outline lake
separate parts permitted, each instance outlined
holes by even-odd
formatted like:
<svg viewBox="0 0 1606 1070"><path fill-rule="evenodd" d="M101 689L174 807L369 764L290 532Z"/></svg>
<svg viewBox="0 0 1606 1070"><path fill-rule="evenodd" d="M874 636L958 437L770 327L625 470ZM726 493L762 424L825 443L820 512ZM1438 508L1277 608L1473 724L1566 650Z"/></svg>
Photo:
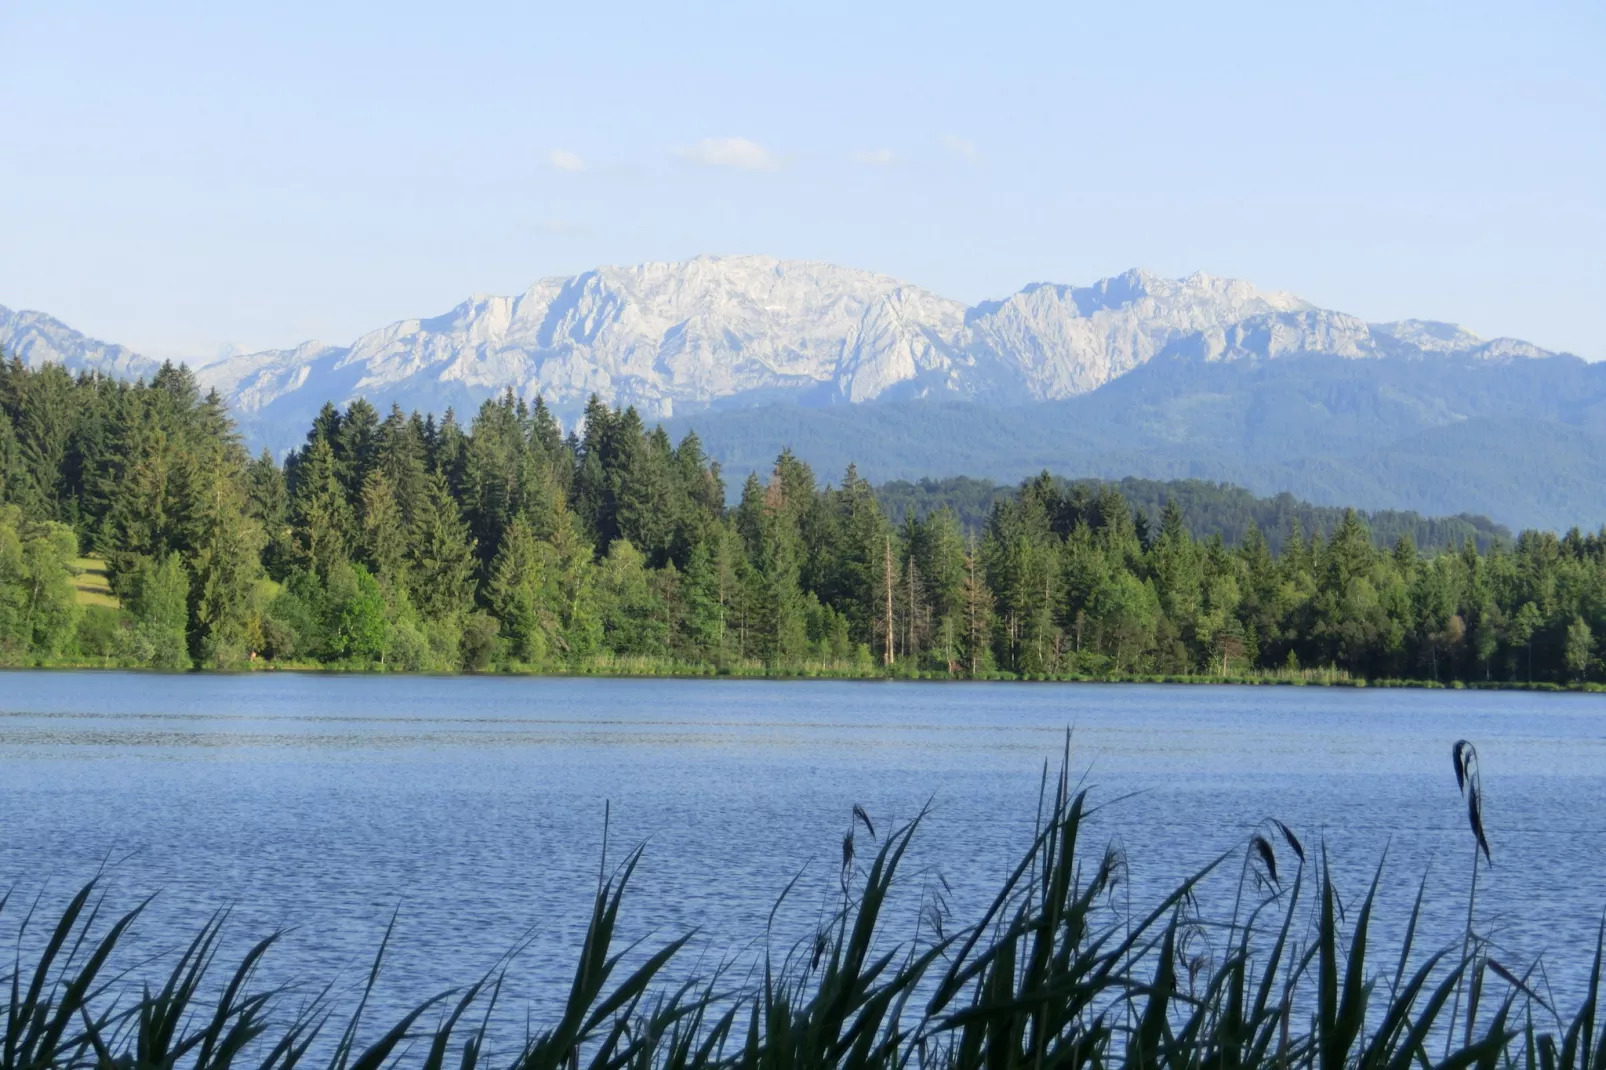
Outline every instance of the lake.
<svg viewBox="0 0 1606 1070"><path fill-rule="evenodd" d="M809 933L831 900L852 805L864 805L881 832L927 807L892 931L910 931L921 899L945 881L956 922L976 916L1031 836L1044 762L1057 767L1070 728L1072 769L1093 788L1095 847L1115 838L1127 849L1138 902L1224 852L1239 852L1268 816L1286 821L1313 851L1325 843L1349 900L1357 901L1386 851L1380 925L1397 934L1424 873L1428 881L1427 944L1458 941L1473 845L1451 767L1451 743L1465 736L1479 747L1494 865L1481 876L1478 927L1514 969L1540 957L1564 1004L1574 1000L1606 902L1606 697L1589 695L1255 687L391 677L278 674L220 676L16 672L0 673L0 884L57 905L101 867L114 906L159 892L136 935L149 951L180 944L213 909L231 905L231 947L286 925L293 928L272 958L272 977L355 980L366 968L393 913L397 923L380 998L396 1005L477 977L523 938L531 942L509 971L513 998L544 1006L568 979L600 865L607 807L610 865L638 842L647 846L626 904L625 935L667 939L696 927L694 962L740 958L759 948L775 897L800 870L805 874L775 923L777 951ZM1206 908L1230 909L1241 852L1209 886ZM1296 859L1278 842L1285 875Z"/></svg>

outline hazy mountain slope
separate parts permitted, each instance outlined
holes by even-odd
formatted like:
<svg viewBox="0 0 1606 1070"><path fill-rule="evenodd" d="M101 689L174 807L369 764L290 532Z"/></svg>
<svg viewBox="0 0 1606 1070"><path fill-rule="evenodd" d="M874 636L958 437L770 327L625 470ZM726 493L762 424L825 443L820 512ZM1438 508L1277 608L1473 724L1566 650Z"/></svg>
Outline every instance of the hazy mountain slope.
<svg viewBox="0 0 1606 1070"><path fill-rule="evenodd" d="M741 412L708 413L669 421L672 434L694 429L735 478L751 469L767 469L779 449L788 445L833 480L850 460L871 480L914 479L940 471L1012 481L1046 468L1068 476L1190 478L1238 483L1264 495L1285 490L1319 504L1438 513L1480 512L1510 526L1599 527L1606 514L1606 366L1565 357L1520 361L1437 356L1366 362L1307 355L1298 360L1203 363L1169 357L1156 360L1092 393L1058 402L1006 407L931 401L821 410L775 406Z"/></svg>
<svg viewBox="0 0 1606 1070"><path fill-rule="evenodd" d="M1320 353L1302 353L1295 359L1208 363L1168 354L1086 397L1057 403L1063 417L1107 445L1174 445L1287 456L1334 452L1365 452L1401 437L1479 417L1550 421L1606 435L1606 366L1567 356L1518 360L1447 354L1358 362Z"/></svg>
<svg viewBox="0 0 1606 1070"><path fill-rule="evenodd" d="M791 448L833 481L850 462L871 479L915 479L932 472L979 473L988 478L1011 482L1045 469L1075 477L1189 479L1236 483L1264 496L1287 491L1317 504L1417 511L1426 514L1480 513L1512 528L1599 529L1606 521L1606 436L1540 420L1474 420L1396 440L1362 454L1256 455L1227 448L1194 448L1186 445L1110 448L1042 419L1034 409L916 403L871 407L851 412L772 407L669 422L674 435L695 427L709 452L726 464L727 479L736 485L748 470L768 470L779 448Z"/></svg>
<svg viewBox="0 0 1606 1070"><path fill-rule="evenodd" d="M96 370L122 378L136 378L149 375L159 368L159 362L144 357L122 346L106 343L86 336L44 313L32 311L14 311L0 305L0 350L9 358L15 357L31 367L38 367L46 363L57 363L74 372Z"/></svg>
<svg viewBox="0 0 1606 1070"><path fill-rule="evenodd" d="M1294 493L1313 497L1320 491L1324 502L1363 501L1372 508L1410 509L1435 513L1463 511L1487 515L1516 527L1537 526L1563 530L1574 525L1595 531L1606 524L1606 436L1546 421L1480 418L1420 433L1356 457L1307 459L1268 472L1261 485L1281 484Z"/></svg>

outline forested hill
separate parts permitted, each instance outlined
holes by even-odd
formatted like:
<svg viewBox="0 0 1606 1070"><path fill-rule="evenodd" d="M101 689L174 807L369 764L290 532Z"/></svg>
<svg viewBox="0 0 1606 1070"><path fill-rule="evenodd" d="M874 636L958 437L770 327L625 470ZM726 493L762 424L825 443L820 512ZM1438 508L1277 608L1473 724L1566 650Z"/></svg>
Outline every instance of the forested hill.
<svg viewBox="0 0 1606 1070"><path fill-rule="evenodd" d="M1277 554L1297 531L1329 538L1344 520L1346 509L1310 504L1287 493L1259 498L1240 486L1199 480L1157 481L1130 477L1118 481L1058 480L1067 492L1091 499L1110 486L1137 509L1142 525L1152 530L1168 502L1175 501L1193 538L1202 540L1219 535L1230 546L1241 546L1251 529L1257 530ZM967 477L883 482L875 491L883 510L897 522L911 514L922 520L943 507L953 512L965 532L983 532L997 500L1018 494L1018 487ZM1498 541L1511 542L1511 530L1482 516L1424 517L1412 511L1356 511L1378 548L1390 547L1403 537L1426 549L1462 546L1471 541L1483 553Z"/></svg>
<svg viewBox="0 0 1606 1070"><path fill-rule="evenodd" d="M680 413L665 423L673 437L692 429L728 472L764 471L783 444L830 472L852 461L875 483L961 473L1011 484L1047 469L1074 478L1196 479L1240 485L1261 496L1284 492L1320 505L1451 515L1469 511L1513 528L1598 529L1606 517L1606 362L1590 364L1571 357L1478 361L1447 356L1369 361L1308 353L1277 359L1216 362L1158 357L1088 393L1066 399L1007 406L933 398L818 407L769 405Z"/></svg>
<svg viewBox="0 0 1606 1070"><path fill-rule="evenodd" d="M564 435L545 404L504 394L465 419L379 411L364 401L322 409L286 462L245 453L225 403L172 365L135 383L0 361L0 665L81 664L162 668L327 667L351 670L923 674L957 677L1253 676L1317 668L1368 678L1569 683L1599 680L1606 623L1606 534L1525 532L1511 542L1425 553L1407 536L1381 550L1356 512L1275 550L1259 527L1249 526L1239 545L1194 535L1177 499L1152 516L1115 485L1091 487L1039 477L996 499L978 531L968 534L948 508L895 520L851 465L832 484L788 451L745 479L736 505L696 435L680 439L593 399L579 434Z"/></svg>

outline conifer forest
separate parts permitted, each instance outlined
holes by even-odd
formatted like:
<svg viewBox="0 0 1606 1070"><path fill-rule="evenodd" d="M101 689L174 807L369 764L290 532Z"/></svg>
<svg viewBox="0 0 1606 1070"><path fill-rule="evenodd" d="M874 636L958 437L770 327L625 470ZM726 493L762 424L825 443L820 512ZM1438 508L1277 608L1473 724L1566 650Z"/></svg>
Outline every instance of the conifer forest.
<svg viewBox="0 0 1606 1070"><path fill-rule="evenodd" d="M470 418L326 405L285 461L248 454L220 397L201 394L189 370L169 365L145 383L10 362L0 366L0 657L8 665L100 665L165 669L303 667L373 670L899 675L969 678L1264 678L1572 686L1599 679L1606 622L1606 533L1543 532L1417 546L1408 533L1380 546L1359 514L1349 510L1328 530L1199 534L1174 499L1151 516L1109 484L1068 483L1044 473L964 521L948 506L890 513L852 466L829 482L788 451L733 494L693 433L677 443L636 414L594 401L567 433L539 398L489 400Z"/></svg>

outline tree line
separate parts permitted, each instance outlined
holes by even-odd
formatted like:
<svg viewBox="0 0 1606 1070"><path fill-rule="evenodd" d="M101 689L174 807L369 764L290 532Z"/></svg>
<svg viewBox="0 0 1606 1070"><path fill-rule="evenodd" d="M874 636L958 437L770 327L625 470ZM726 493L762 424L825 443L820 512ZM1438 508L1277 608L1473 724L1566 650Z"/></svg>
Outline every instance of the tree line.
<svg viewBox="0 0 1606 1070"><path fill-rule="evenodd" d="M470 420L327 404L289 457L248 456L220 397L201 394L187 369L171 366L135 382L0 363L0 660L13 664L84 662L165 668L300 665L426 671L473 669L927 673L963 677L1016 676L1239 675L1321 666L1368 678L1569 683L1598 675L1606 614L1606 534L1524 532L1514 540L1418 548L1407 534L1379 549L1359 514L1346 510L1328 533L1301 531L1297 516L1277 551L1253 524L1231 545L1219 533L1199 538L1179 502L1168 499L1155 523L1112 484L1067 483L1045 474L993 502L979 530L966 530L952 509L910 510L896 523L852 466L833 486L784 451L766 480L750 475L731 506L720 470L690 433L677 444L634 412L591 400L581 424L566 433L543 403L505 395L485 402ZM103 558L117 605L79 605L73 583L79 551Z"/></svg>
<svg viewBox="0 0 1606 1070"><path fill-rule="evenodd" d="M1344 519L1346 508L1314 505L1287 492L1260 498L1241 486L1198 479L1157 480L1125 477L1114 486L1135 509L1140 538L1145 538L1169 499L1181 507L1189 532L1200 540L1219 533L1229 546L1239 546L1252 528L1258 528L1274 553L1280 553L1297 527L1302 536L1318 534L1329 538ZM944 507L954 512L965 532L983 532L998 499L1015 495L1018 487L967 477L884 482L876 487L877 499L892 518L899 519L912 511L922 518ZM1425 547L1460 546L1470 539L1483 551L1498 541L1511 542L1512 531L1484 516L1465 514L1448 517L1432 517L1405 510L1357 511L1377 547L1390 547L1403 536ZM1094 479L1060 480L1062 492L1077 486L1092 494L1106 481Z"/></svg>

